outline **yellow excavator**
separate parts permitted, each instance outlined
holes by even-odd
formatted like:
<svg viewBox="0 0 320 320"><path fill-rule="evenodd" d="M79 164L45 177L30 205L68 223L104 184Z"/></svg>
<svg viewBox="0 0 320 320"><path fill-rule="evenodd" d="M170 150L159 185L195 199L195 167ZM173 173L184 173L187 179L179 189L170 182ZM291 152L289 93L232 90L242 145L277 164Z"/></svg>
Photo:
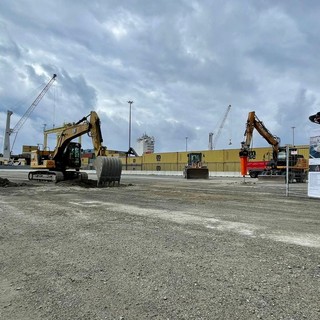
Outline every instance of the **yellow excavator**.
<svg viewBox="0 0 320 320"><path fill-rule="evenodd" d="M285 180L287 169L287 160L286 147L280 147L280 138L272 134L265 126L261 120L259 120L254 111L249 112L244 135L245 139L241 144L241 149L239 153L240 158L244 158L251 159L255 157L255 152L250 149L254 129L256 129L261 136L272 146L273 152L273 157L271 161L269 161L265 169L258 175L258 179L277 179L282 178ZM305 182L307 176L308 164L306 159L301 155L297 154L297 150L291 148L288 161L289 167L289 182Z"/></svg>
<svg viewBox="0 0 320 320"><path fill-rule="evenodd" d="M37 170L29 171L28 180L49 181L58 182L64 180L73 180L71 179L85 180L89 179L87 173L80 171L81 165L81 144L76 142L72 142L72 140L82 135L87 134L91 136L96 158L95 159L95 167L97 175L97 186L108 186L113 185L117 182L120 183L122 164L121 160L115 157L106 157L106 147L102 146L103 141L101 132L100 119L95 111L91 111L89 115L76 122L69 125L62 131L59 137L54 151L42 150L34 150L31 154L31 162L30 167Z"/></svg>

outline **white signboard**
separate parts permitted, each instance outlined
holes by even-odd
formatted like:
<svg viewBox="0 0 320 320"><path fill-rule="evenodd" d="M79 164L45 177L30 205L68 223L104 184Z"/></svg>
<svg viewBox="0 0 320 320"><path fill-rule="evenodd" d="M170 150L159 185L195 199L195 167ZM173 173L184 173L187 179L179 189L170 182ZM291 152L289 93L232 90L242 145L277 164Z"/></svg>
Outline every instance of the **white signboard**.
<svg viewBox="0 0 320 320"><path fill-rule="evenodd" d="M309 159L309 165L308 186L308 196L311 197L320 198L320 129L316 129L318 130L314 130L310 138Z"/></svg>

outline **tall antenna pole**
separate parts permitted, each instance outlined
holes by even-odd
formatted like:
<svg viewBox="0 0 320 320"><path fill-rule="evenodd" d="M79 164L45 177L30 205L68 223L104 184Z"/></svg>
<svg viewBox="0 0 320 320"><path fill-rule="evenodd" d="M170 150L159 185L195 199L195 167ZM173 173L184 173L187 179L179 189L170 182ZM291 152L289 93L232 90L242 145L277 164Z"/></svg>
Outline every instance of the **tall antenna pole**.
<svg viewBox="0 0 320 320"><path fill-rule="evenodd" d="M134 101L128 101L129 105L130 105L129 112L129 151L131 147L131 106L133 102Z"/></svg>

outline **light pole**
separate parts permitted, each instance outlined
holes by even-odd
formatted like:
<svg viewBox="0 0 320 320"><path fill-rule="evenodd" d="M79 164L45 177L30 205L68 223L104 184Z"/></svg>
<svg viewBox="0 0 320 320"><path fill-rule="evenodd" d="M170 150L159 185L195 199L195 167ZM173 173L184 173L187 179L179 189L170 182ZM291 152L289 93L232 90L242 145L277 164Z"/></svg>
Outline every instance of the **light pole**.
<svg viewBox="0 0 320 320"><path fill-rule="evenodd" d="M130 99L128 102L130 106L129 109L129 147L128 151L130 151L131 145L131 106L133 102L134 101L130 101Z"/></svg>
<svg viewBox="0 0 320 320"><path fill-rule="evenodd" d="M294 126L290 127L292 128L292 144L294 147L294 131L295 127Z"/></svg>
<svg viewBox="0 0 320 320"><path fill-rule="evenodd" d="M186 141L186 153L188 149L188 137L185 137Z"/></svg>
<svg viewBox="0 0 320 320"><path fill-rule="evenodd" d="M126 154L126 170L128 170L128 157L130 152L131 154L131 106L133 102L133 101L128 100L130 101L127 101L129 104L130 105L129 110L129 134L128 132L129 138L129 145L128 150Z"/></svg>

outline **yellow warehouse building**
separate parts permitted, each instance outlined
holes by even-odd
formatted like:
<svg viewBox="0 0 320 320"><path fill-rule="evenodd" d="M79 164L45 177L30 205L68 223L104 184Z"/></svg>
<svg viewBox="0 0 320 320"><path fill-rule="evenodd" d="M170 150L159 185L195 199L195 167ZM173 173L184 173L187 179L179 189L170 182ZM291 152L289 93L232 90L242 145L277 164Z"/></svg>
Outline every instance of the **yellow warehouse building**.
<svg viewBox="0 0 320 320"><path fill-rule="evenodd" d="M240 172L240 162L239 153L240 149L227 149L223 150L212 150L180 152L150 153L137 157L131 156L127 157L122 153L111 151L109 151L109 156L115 156L121 159L123 166L123 170L152 171L182 171L187 163L187 157L188 153L197 152L201 152L203 155L203 162L208 168L210 172ZM272 147L262 147L253 149L256 151L256 156L255 160L270 160L272 156ZM309 159L309 146L307 145L294 146L298 149L298 153L303 155L307 159ZM86 165L87 159L84 164L84 168Z"/></svg>

